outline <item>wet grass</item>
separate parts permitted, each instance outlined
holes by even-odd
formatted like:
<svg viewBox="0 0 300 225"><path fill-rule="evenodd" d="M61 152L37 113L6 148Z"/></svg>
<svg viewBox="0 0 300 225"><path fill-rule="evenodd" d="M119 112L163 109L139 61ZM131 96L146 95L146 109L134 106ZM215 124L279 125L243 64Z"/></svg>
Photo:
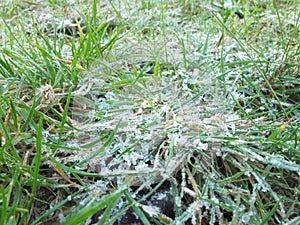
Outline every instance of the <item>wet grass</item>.
<svg viewBox="0 0 300 225"><path fill-rule="evenodd" d="M55 1L9 1L1 3L0 88L0 151L1 211L0 224L232 224L300 224L299 190L299 134L300 67L299 62L299 7L296 1L259 2L253 1L221 1L214 3L192 1L123 1L92 2L78 1L67 3Z"/></svg>

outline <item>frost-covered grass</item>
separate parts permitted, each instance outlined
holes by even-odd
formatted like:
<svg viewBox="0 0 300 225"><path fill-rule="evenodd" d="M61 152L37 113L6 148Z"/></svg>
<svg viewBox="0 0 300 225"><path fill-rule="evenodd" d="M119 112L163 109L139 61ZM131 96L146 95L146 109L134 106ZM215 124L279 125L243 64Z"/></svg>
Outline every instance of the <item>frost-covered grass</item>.
<svg viewBox="0 0 300 225"><path fill-rule="evenodd" d="M0 107L1 111L0 148L1 211L0 224L244 224L300 224L299 188L300 158L299 140L300 100L299 27L300 11L297 1L212 1L177 0L123 1L69 1L65 3L50 1L7 1L1 3Z"/></svg>

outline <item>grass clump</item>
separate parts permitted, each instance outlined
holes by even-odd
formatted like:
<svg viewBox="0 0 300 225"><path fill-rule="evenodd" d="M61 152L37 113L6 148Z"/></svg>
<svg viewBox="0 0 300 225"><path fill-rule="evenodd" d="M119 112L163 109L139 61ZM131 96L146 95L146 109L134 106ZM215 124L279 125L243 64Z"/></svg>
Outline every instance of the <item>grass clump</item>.
<svg viewBox="0 0 300 225"><path fill-rule="evenodd" d="M220 1L215 3L190 1L125 1L110 1L100 4L95 0L87 4L80 1L61 3L55 1L2 3L0 74L1 107L0 134L1 224L299 224L299 84L299 29L299 10L295 1L281 1L270 3L247 1Z"/></svg>

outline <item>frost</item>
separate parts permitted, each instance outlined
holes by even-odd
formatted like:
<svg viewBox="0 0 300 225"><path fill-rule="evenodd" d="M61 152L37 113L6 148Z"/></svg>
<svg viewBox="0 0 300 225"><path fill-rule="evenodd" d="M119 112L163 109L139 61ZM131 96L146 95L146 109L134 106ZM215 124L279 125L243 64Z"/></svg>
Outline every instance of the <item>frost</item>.
<svg viewBox="0 0 300 225"><path fill-rule="evenodd" d="M123 157L124 161L128 164L126 165L137 165L138 161L144 159L144 156L135 152L133 152L123 155Z"/></svg>
<svg viewBox="0 0 300 225"><path fill-rule="evenodd" d="M243 174L245 174L245 176L251 177L251 171L247 171Z"/></svg>
<svg viewBox="0 0 300 225"><path fill-rule="evenodd" d="M250 113L254 110L250 108L248 108L244 111L249 114Z"/></svg>
<svg viewBox="0 0 300 225"><path fill-rule="evenodd" d="M277 155L278 154L274 155L268 155L264 158L266 159L261 161L265 161L275 166L280 168L285 169L292 171L300 171L300 166L297 164L293 162L290 162L284 159L285 158L281 155Z"/></svg>
<svg viewBox="0 0 300 225"><path fill-rule="evenodd" d="M176 196L175 199L175 204L179 207L183 206L182 205L182 202L180 197L178 196Z"/></svg>
<svg viewBox="0 0 300 225"><path fill-rule="evenodd" d="M101 194L105 193L107 190L108 181L101 180L97 180L94 184L89 186L89 190L96 193Z"/></svg>
<svg viewBox="0 0 300 225"><path fill-rule="evenodd" d="M102 99L98 99L100 100L96 101L96 106L98 111L101 111L110 109L111 105L104 100Z"/></svg>
<svg viewBox="0 0 300 225"><path fill-rule="evenodd" d="M169 193L167 190L166 192L162 192L157 194L153 196L153 199L158 200L162 200L168 198L168 193Z"/></svg>
<svg viewBox="0 0 300 225"><path fill-rule="evenodd" d="M115 93L111 91L109 91L105 93L105 98L108 100L114 100L116 97Z"/></svg>
<svg viewBox="0 0 300 225"><path fill-rule="evenodd" d="M211 199L212 202L218 205L219 203L219 199L213 196Z"/></svg>
<svg viewBox="0 0 300 225"><path fill-rule="evenodd" d="M285 224L288 225L295 225L300 223L300 216L298 216L294 218L287 223Z"/></svg>
<svg viewBox="0 0 300 225"><path fill-rule="evenodd" d="M149 167L146 163L142 162L143 163L139 163L139 164L135 166L135 169L139 171L139 170L142 171L144 169Z"/></svg>
<svg viewBox="0 0 300 225"><path fill-rule="evenodd" d="M205 151L208 150L208 143L204 143L200 142L199 144L198 142L198 146L199 146L201 150Z"/></svg>
<svg viewBox="0 0 300 225"><path fill-rule="evenodd" d="M184 187L183 189L185 193L186 193L193 197L196 197L196 193L188 188Z"/></svg>
<svg viewBox="0 0 300 225"><path fill-rule="evenodd" d="M246 212L245 214L245 211L242 215L241 220L243 223L248 224L250 219L251 219L252 216L253 218L253 212Z"/></svg>
<svg viewBox="0 0 300 225"><path fill-rule="evenodd" d="M108 180L123 184L125 176L131 176L143 183L152 180L152 171L157 172L162 178L171 179L180 167L182 176L179 196L175 196L175 204L182 206L181 198L187 194L194 197L199 194L189 188L186 182L190 182L184 170L184 163L199 152L205 151L208 156L204 161L208 164L213 161L209 157L232 155L229 150L224 153L222 142L218 137L236 135L238 124L234 122L240 118L235 113L226 109L227 100L220 87L215 82L217 70L209 72L208 68L212 66L220 55L217 49L208 43L207 55L199 51L199 44L207 37L196 32L198 27L193 27L188 35L198 41L187 46L186 60L200 67L190 69L183 65L181 60L175 60L174 69L168 70L163 68L156 80L148 74L134 81L134 85L128 84L118 88L103 92L107 88L107 84L121 83L118 77L109 73L105 74L106 68L96 68L94 73L87 75L83 84L79 85L77 93L95 100L95 112L88 115L91 119L96 115L101 122L79 123L79 127L90 136L94 134L95 139L107 131L115 129L116 125L121 121L111 143L105 147L101 141L96 145L75 153L76 157L70 156L64 162L81 161L91 156L104 146L103 151L88 162L88 169L93 172L98 172ZM151 51L145 51L149 45L134 39L125 44L134 44L131 48L126 48L126 54L122 55L124 50L117 54L117 49L112 50L111 55L116 55L117 62L103 62L119 72L132 75L132 66L135 65L138 73L150 73L152 67L148 65L149 59L153 60L152 56L146 55ZM249 56L240 51L238 42L230 39L224 47L225 62L234 62L240 60L249 60ZM154 56L163 55L156 60L163 63L169 63L172 58L177 59L182 56L180 43L170 37L169 43L164 46L169 51L165 57L163 52ZM106 182L96 181L91 187L93 191L102 193L108 186ZM240 71L226 66L228 73L225 77L226 82L232 81L232 77L239 76ZM242 149L238 155L247 155L255 160L261 160L265 157ZM201 206L210 206L209 202L203 203L191 204L195 209ZM213 190L219 188L217 183L210 181L208 187ZM235 98L245 97L232 87ZM229 142L233 145L241 145L246 143L238 140ZM160 10L157 15L151 10L144 11L152 16L160 15ZM225 1L225 7L232 8L232 1ZM79 140L76 147L86 144L85 140ZM214 172L209 172L211 177L218 178L218 174ZM219 209L216 209L216 214L219 218L223 216ZM215 197L211 199L215 204L219 204L219 199ZM152 214L155 209L142 206ZM177 37L185 42L187 37L183 36ZM160 46L152 46L154 50L159 49ZM125 48L117 43L116 48ZM205 192L204 198L210 199ZM166 194L162 194L159 198L164 198ZM209 37L214 39L218 35ZM211 168L204 168L207 172ZM238 82L238 77L233 82ZM187 23L187 27L193 25ZM262 188L261 183L258 190ZM166 9L166 14L170 13ZM246 175L251 176L250 172Z"/></svg>
<svg viewBox="0 0 300 225"><path fill-rule="evenodd" d="M220 149L217 149L215 153L217 155L215 156L221 157L223 153L222 153Z"/></svg>
<svg viewBox="0 0 300 225"><path fill-rule="evenodd" d="M61 213L59 213L58 216L59 222L62 223L65 219L64 215Z"/></svg>
<svg viewBox="0 0 300 225"><path fill-rule="evenodd" d="M79 145L78 140L75 140L71 142L66 143L68 144L66 145L70 148L74 148L79 149L80 146Z"/></svg>

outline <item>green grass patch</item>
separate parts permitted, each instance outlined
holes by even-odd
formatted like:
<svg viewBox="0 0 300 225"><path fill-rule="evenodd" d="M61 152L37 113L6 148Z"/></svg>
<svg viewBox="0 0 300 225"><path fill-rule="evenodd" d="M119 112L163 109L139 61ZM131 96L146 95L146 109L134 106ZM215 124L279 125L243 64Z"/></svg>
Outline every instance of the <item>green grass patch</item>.
<svg viewBox="0 0 300 225"><path fill-rule="evenodd" d="M300 13L297 2L292 0L271 2L255 1L161 1L82 1L74 0L66 3L57 1L9 1L1 3L0 40L0 203L0 224L215 224L298 224L300 219L299 190L300 155L299 142L300 99L299 28Z"/></svg>

